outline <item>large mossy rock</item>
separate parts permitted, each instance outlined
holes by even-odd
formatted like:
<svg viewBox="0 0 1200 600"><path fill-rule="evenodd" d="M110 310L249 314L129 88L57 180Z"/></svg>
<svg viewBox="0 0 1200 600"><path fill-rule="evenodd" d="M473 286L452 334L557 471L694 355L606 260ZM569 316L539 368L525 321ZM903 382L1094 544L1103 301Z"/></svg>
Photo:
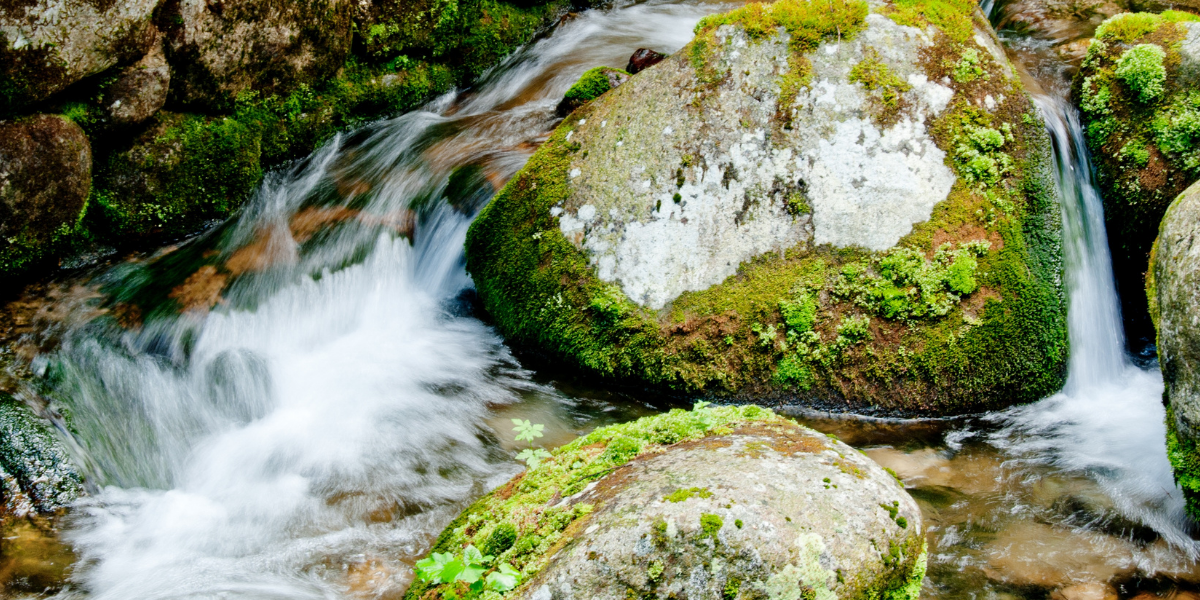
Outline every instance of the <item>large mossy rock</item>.
<svg viewBox="0 0 1200 600"><path fill-rule="evenodd" d="M314 84L334 75L345 62L350 50L353 6L350 0L227 0L216 2L205 0L174 0L164 5L161 19L166 37L166 54L171 67L171 97L182 104L206 108L228 109L239 96L249 92L285 94L302 84Z"/></svg>
<svg viewBox="0 0 1200 600"><path fill-rule="evenodd" d="M157 35L151 18L159 0L4 0L0 5L0 117L15 113L31 103L40 101L82 79L102 72L118 64L136 60L150 48Z"/></svg>
<svg viewBox="0 0 1200 600"><path fill-rule="evenodd" d="M553 456L479 500L458 517L437 540L432 552L460 554L470 544L521 572L521 583L504 597L537 600L655 598L724 599L917 600L925 568L925 545L919 508L895 477L849 446L755 406L680 410L601 429L553 452ZM465 584L456 583L458 590L417 580L405 598L447 597L450 591L467 598Z"/></svg>
<svg viewBox="0 0 1200 600"><path fill-rule="evenodd" d="M1164 397L1167 407L1167 422L1168 454L1191 515L1200 520L1200 386L1200 182L1191 186L1172 203L1163 218L1153 250L1146 288L1151 313L1158 331L1158 353L1165 386Z"/></svg>
<svg viewBox="0 0 1200 600"><path fill-rule="evenodd" d="M90 143L81 128L69 119L55 115L38 115L12 121L0 121L0 273L20 271L48 254L75 232L84 212L91 188L92 156Z"/></svg>
<svg viewBox="0 0 1200 600"><path fill-rule="evenodd" d="M21 496L6 497L3 503L8 510L18 513L31 509L48 513L68 506L84 493L83 478L71 458L66 448L46 421L37 417L26 407L6 395L0 395L0 485L6 496L17 493Z"/></svg>
<svg viewBox="0 0 1200 600"><path fill-rule="evenodd" d="M1200 177L1200 21L1200 16L1169 10L1160 15L1145 13L1124 13L1107 20L1098 29L1074 82L1074 97L1081 110L1087 141L1095 163L1104 203L1106 224L1124 314L1132 339L1152 335L1145 305L1141 300L1150 249L1158 232L1160 220L1173 199Z"/></svg>
<svg viewBox="0 0 1200 600"><path fill-rule="evenodd" d="M1042 121L987 24L972 3L898 4L780 0L705 19L691 44L570 115L473 224L467 239L467 263L485 307L506 336L604 376L691 393L817 399L842 407L928 413L963 412L1038 399L1061 386L1067 349L1058 198L1050 170L1051 150Z"/></svg>
<svg viewBox="0 0 1200 600"><path fill-rule="evenodd" d="M140 135L97 166L97 188L89 221L119 243L128 244L137 240L160 241L195 233L212 220L226 218L248 198L261 179L261 131L236 119L171 113L163 111L158 113Z"/></svg>

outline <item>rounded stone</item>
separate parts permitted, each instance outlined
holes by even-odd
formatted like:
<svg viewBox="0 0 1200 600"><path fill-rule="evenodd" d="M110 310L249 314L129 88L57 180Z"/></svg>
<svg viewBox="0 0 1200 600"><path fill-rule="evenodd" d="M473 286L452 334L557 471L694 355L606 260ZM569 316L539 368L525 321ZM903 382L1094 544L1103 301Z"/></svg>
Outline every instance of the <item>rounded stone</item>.
<svg viewBox="0 0 1200 600"><path fill-rule="evenodd" d="M83 211L91 188L92 158L90 143L82 129L70 119L56 115L38 115L14 121L0 121L0 274L14 273L21 270L47 250L47 246L73 230Z"/></svg>
<svg viewBox="0 0 1200 600"><path fill-rule="evenodd" d="M1167 407L1168 454L1173 466L1176 480L1183 491L1189 511L1195 518L1200 518L1200 450L1196 447L1200 439L1200 323L1197 318L1200 313L1200 254L1196 250L1200 245L1200 183L1196 183L1183 192L1169 207L1163 219L1153 248L1146 286L1151 314L1157 327L1158 339L1157 351L1165 385L1164 395Z"/></svg>
<svg viewBox="0 0 1200 600"><path fill-rule="evenodd" d="M599 430L556 452L553 457L493 492L467 510L440 537L434 551L458 552L469 543L498 555L493 565L510 562L525 575L519 586L505 597L536 600L655 598L725 599L917 599L925 569L925 546L920 509L897 479L857 450L822 434L754 406L677 411ZM428 582L418 581L406 597L424 597L431 592ZM502 547L491 543L496 531L517 531ZM608 459L625 451L636 456L612 467ZM663 432L672 443L653 443Z"/></svg>
<svg viewBox="0 0 1200 600"><path fill-rule="evenodd" d="M130 125L146 121L163 107L166 101L170 82L170 71L160 46L156 46L153 50L135 64L123 70L116 81L107 90L106 107L110 117L115 124Z"/></svg>

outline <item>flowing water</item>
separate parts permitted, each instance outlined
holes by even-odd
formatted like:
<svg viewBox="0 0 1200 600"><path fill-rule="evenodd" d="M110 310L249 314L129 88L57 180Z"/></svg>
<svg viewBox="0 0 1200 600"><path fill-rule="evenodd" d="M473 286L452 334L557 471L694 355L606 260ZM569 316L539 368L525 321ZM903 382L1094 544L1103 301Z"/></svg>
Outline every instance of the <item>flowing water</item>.
<svg viewBox="0 0 1200 600"><path fill-rule="evenodd" d="M95 489L60 526L77 559L61 598L391 598L407 587L412 563L461 506L518 471L508 419L518 416L547 424L546 446L562 444L590 428L662 410L654 399L614 394L552 372L524 369L493 331L470 314L470 282L463 269L462 243L471 218L522 164L553 125L555 102L585 69L602 63L619 67L638 46L671 52L688 42L697 19L730 5L704 2L647 2L583 13L504 62L469 93L449 94L423 109L342 135L302 162L270 175L243 215L186 244L129 260L92 276L74 300L86 315L54 330L54 342L29 365L75 429L70 439ZM965 419L898 421L797 413L807 423L840 436L899 473L921 505L929 526L930 568L924 598L1045 598L1055 587L1111 581L1123 596L1200 589L1198 550L1165 458L1161 378L1153 365L1143 368L1125 358L1101 210L1076 115L1063 98L1063 65L1038 41L1019 37L1008 44L1027 67L1056 148L1058 182L1063 194L1072 355L1064 391L1034 405ZM7 535L31 548L46 541L23 529ZM63 546L49 544L61 579ZM19 564L0 561L0 581Z"/></svg>

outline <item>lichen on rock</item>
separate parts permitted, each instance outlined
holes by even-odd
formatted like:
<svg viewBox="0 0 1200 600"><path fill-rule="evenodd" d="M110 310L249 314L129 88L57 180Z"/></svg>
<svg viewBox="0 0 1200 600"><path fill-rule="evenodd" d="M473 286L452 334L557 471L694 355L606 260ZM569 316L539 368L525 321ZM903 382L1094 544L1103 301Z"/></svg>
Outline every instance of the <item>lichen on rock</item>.
<svg viewBox="0 0 1200 600"><path fill-rule="evenodd" d="M84 493L83 478L62 442L58 440L48 423L37 417L25 407L7 395L0 395L0 484L6 496L14 487L24 498L12 498L10 509L19 512L30 510L48 513L68 506Z"/></svg>
<svg viewBox="0 0 1200 600"><path fill-rule="evenodd" d="M756 406L700 407L690 412L679 410L597 430L553 452L553 456L477 501L448 526L434 545L433 552L459 552L468 545L498 551L493 564L510 563L521 573L521 584L502 597L535 599L606 598L788 599L817 598L916 600L924 573L925 548L919 507L890 474L851 447ZM464 585L416 581L405 598L470 596ZM501 534L512 542L499 546L491 541Z"/></svg>
<svg viewBox="0 0 1200 600"><path fill-rule="evenodd" d="M1095 162L1105 210L1106 225L1125 318L1132 340L1152 334L1141 292L1147 270L1148 255L1168 205L1190 184L1200 178L1200 61L1200 16L1180 11L1166 11L1160 14L1126 12L1107 19L1097 30L1073 84L1073 96L1081 111L1088 145Z"/></svg>
<svg viewBox="0 0 1200 600"><path fill-rule="evenodd" d="M467 262L485 305L504 333L519 342L535 344L593 372L693 393L803 396L867 409L963 411L1040 398L1061 385L1066 349L1058 202L1049 166L1051 150L1040 119L982 16L969 4L776 1L702 19L692 44L575 111L475 222L468 236ZM788 327L781 305L802 298L815 302L815 319L805 328Z"/></svg>

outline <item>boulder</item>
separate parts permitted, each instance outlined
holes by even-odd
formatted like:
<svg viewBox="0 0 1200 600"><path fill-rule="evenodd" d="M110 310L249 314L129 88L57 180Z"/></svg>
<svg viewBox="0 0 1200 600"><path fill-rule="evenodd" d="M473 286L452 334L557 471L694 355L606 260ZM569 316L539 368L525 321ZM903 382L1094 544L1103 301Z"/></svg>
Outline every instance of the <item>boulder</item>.
<svg viewBox="0 0 1200 600"><path fill-rule="evenodd" d="M84 493L83 478L64 445L57 437L49 423L33 414L28 408L7 396L0 396L0 480L7 494L15 487L22 496L6 500L7 509L21 516L31 509L45 513L49 513L68 506Z"/></svg>
<svg viewBox="0 0 1200 600"><path fill-rule="evenodd" d="M1200 438L1200 325L1196 317L1200 312L1200 259L1195 250L1200 239L1200 183L1192 185L1171 204L1164 217L1152 252L1146 287L1149 306L1157 328L1158 354L1164 382L1164 400L1167 406L1167 446L1176 481L1183 491L1189 513L1200 520L1200 450L1196 447Z"/></svg>
<svg viewBox="0 0 1200 600"><path fill-rule="evenodd" d="M1094 160L1104 203L1106 226L1129 339L1150 339L1153 333L1142 294L1149 254L1163 215L1171 201L1200 176L1200 21L1200 16L1168 10L1162 14L1126 13L1110 18L1098 28L1074 81L1073 96L1081 111L1087 142Z"/></svg>
<svg viewBox="0 0 1200 600"><path fill-rule="evenodd" d="M264 95L286 94L300 85L319 82L335 74L344 63L350 51L353 8L350 0L303 0L296 2L279 2L275 0L178 0L166 3L160 19L166 38L166 54L171 67L171 99L185 105L221 109L228 108L237 97L247 92L259 92Z"/></svg>
<svg viewBox="0 0 1200 600"><path fill-rule="evenodd" d="M112 242L124 245L141 241L161 241L195 233L214 220L226 218L248 198L261 180L261 133L253 126L231 118L186 115L159 111L141 134L111 154L97 168L94 214L88 216L97 231L109 236Z"/></svg>
<svg viewBox="0 0 1200 600"><path fill-rule="evenodd" d="M645 48L638 48L631 56L626 66L625 71L632 75L658 63L665 59L667 55Z"/></svg>
<svg viewBox="0 0 1200 600"><path fill-rule="evenodd" d="M136 60L148 51L156 37L151 15L160 0L16 0L0 3L0 117L42 100L87 76L97 74L119 64Z"/></svg>
<svg viewBox="0 0 1200 600"><path fill-rule="evenodd" d="M161 109L165 104L170 83L170 70L160 45L156 45L149 53L136 63L124 69L113 84L106 89L106 107L109 118L115 123L121 125L130 125L144 122Z"/></svg>
<svg viewBox="0 0 1200 600"><path fill-rule="evenodd" d="M81 128L69 119L55 115L38 115L14 121L0 121L0 275L17 273L45 254L57 243L74 231L84 211L91 187L92 155L89 141Z"/></svg>
<svg viewBox="0 0 1200 600"><path fill-rule="evenodd" d="M598 430L555 451L553 455L473 504L440 535L432 552L466 555L468 545L495 556L492 569L504 564L520 574L515 587L503 597L540 600L653 598L728 599L917 599L925 569L925 545L920 510L898 480L850 446L755 406L680 410ZM465 583L442 584L422 577L410 589L405 598L441 597L466 591Z"/></svg>
<svg viewBox="0 0 1200 600"><path fill-rule="evenodd" d="M1051 149L1042 121L989 27L972 3L964 3L959 13L896 11L858 1L777 0L704 19L695 40L659 64L575 110L472 224L467 241L467 262L483 304L504 335L601 376L688 393L793 400L859 409L929 414L972 411L1042 398L1062 385L1067 347L1058 196L1050 169Z"/></svg>

